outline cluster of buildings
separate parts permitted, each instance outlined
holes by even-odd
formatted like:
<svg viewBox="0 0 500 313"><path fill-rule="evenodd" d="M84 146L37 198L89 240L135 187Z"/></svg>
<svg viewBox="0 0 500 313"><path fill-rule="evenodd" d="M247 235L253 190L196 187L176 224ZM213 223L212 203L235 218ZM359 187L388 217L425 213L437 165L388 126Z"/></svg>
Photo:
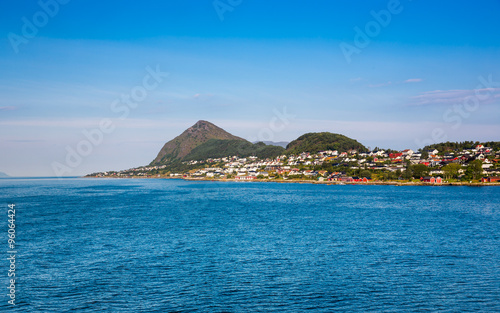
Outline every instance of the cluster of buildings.
<svg viewBox="0 0 500 313"><path fill-rule="evenodd" d="M473 149L444 153L440 153L435 149L423 152L418 152L408 149L401 151L388 151L380 150L364 153L359 153L355 150L343 151L329 150L316 153L302 153L298 155L283 155L270 159L260 159L254 156L242 158L237 156L188 161L182 162L186 167L193 169L179 173L170 171L165 165L141 167L117 172L107 172L94 174L90 176L105 177L163 177L199 179L229 179L243 180L266 179L312 179L322 181L353 182L370 182L370 175L347 176L345 169L355 170L359 173L374 172L392 172L403 173L409 165L422 164L429 168L428 177L421 177L422 182L441 183L443 174L442 166L452 163L458 163L464 168L459 171L463 174L468 163L474 160L481 160L485 181L494 181L496 176L500 174L498 163L500 156L500 151L494 151L490 148L479 145ZM343 167L344 171L328 171L324 168L335 168Z"/></svg>

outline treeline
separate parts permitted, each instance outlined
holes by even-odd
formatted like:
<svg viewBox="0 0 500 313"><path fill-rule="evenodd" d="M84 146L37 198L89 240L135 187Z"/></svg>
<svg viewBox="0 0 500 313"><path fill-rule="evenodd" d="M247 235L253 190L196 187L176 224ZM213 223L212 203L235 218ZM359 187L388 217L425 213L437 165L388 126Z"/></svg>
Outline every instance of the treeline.
<svg viewBox="0 0 500 313"><path fill-rule="evenodd" d="M465 149L473 149L478 145L482 145L486 147L492 148L495 152L496 151L500 150L500 142L491 141L487 142L472 141L456 142L451 142L447 141L449 142L440 143L429 145L424 147L421 151L425 151L429 150L436 149L440 152L446 152L461 151Z"/></svg>

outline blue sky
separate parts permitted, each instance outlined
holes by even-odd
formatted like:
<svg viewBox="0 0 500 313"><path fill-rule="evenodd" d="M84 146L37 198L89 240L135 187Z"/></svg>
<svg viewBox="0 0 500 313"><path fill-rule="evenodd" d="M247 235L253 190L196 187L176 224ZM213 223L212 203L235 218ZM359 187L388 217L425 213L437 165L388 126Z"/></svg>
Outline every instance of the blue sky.
<svg viewBox="0 0 500 313"><path fill-rule="evenodd" d="M55 176L54 163L64 166L63 175L81 175L97 171L125 169L150 163L164 143L201 119L208 120L236 135L252 140L291 141L305 132L328 131L349 136L372 148L377 146L396 149L419 148L422 144L436 141L499 140L500 57L500 1L483 1L479 3L414 1L275 1L271 3L253 0L143 1L139 4L131 1L47 1L24 3L6 0L0 6L0 170L12 176ZM124 107L122 98L140 89L148 72L147 67L169 74L132 107L125 119L111 106L116 100ZM83 132L98 129L99 123L106 119L115 127L74 164L68 164L68 150L75 150L86 138ZM342 47L354 49L347 59ZM278 118L288 114L285 122Z"/></svg>

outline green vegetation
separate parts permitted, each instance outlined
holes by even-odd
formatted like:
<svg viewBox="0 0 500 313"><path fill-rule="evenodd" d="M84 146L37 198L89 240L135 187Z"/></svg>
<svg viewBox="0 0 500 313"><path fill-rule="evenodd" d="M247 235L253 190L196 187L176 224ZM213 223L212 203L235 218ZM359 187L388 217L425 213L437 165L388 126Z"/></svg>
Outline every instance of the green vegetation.
<svg viewBox="0 0 500 313"><path fill-rule="evenodd" d="M452 163L445 165L442 169L444 173L444 177L447 179L451 179L454 178L454 179L458 178L459 174L459 170L463 168L462 167L460 164L456 163Z"/></svg>
<svg viewBox="0 0 500 313"><path fill-rule="evenodd" d="M436 149L441 152L461 151L465 149L473 149L478 145L482 145L486 147L492 148L495 152L496 151L500 150L500 142L496 142L492 141L488 142L470 141L466 141L462 142L447 142L434 144L426 146L421 151Z"/></svg>
<svg viewBox="0 0 500 313"><path fill-rule="evenodd" d="M475 160L471 162L468 165L464 174L464 178L467 180L481 179L483 170L482 167L482 161L480 160Z"/></svg>
<svg viewBox="0 0 500 313"><path fill-rule="evenodd" d="M183 158L184 161L189 160L204 160L210 158L221 158L231 156L245 157L254 156L263 159L276 157L284 153L285 149L278 146L267 145L261 142L254 144L247 141L239 140L227 140L211 139L193 149L187 156Z"/></svg>
<svg viewBox="0 0 500 313"><path fill-rule="evenodd" d="M363 170L359 173L359 177L365 177L370 179L372 178L372 174L371 171L367 170Z"/></svg>
<svg viewBox="0 0 500 313"><path fill-rule="evenodd" d="M331 150L346 151L351 150L356 150L359 152L368 152L367 148L357 141L343 135L326 132L319 133L308 133L301 136L288 144L286 150L287 154L299 154L303 152L316 153L322 151Z"/></svg>
<svg viewBox="0 0 500 313"><path fill-rule="evenodd" d="M416 164L411 166L412 176L416 178L425 177L423 176L428 176L429 172L429 168L426 165L422 164Z"/></svg>

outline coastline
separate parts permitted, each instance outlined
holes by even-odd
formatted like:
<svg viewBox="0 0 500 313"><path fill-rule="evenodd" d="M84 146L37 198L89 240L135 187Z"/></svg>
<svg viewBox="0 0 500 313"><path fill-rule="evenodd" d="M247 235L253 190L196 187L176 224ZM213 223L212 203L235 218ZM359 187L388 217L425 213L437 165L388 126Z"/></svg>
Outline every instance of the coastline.
<svg viewBox="0 0 500 313"><path fill-rule="evenodd" d="M408 186L466 186L475 187L496 186L500 186L500 183L487 183L475 182L471 183L467 182L453 182L437 184L438 183L412 182L384 181L358 182L349 182L327 181L299 180L279 180L257 179L249 180L227 179L218 179L196 178L166 177L141 177L137 176L131 177L107 177L85 176L81 178L101 178L124 179L174 179L190 181L219 182L228 182L251 183L255 182L274 183L290 183L307 184L330 185L365 185Z"/></svg>

